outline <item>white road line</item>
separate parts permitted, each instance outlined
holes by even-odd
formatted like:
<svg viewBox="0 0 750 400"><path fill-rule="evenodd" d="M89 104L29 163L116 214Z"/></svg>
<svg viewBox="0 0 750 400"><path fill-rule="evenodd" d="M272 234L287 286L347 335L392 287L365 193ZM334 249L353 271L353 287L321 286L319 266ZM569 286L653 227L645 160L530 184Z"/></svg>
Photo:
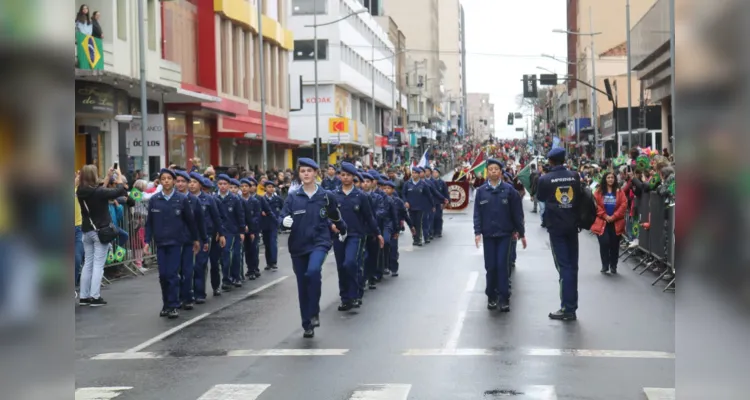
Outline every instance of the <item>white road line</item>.
<svg viewBox="0 0 750 400"><path fill-rule="evenodd" d="M534 400L557 400L557 396L555 386L547 385L528 385L523 390L524 394L517 398L519 399Z"/></svg>
<svg viewBox="0 0 750 400"><path fill-rule="evenodd" d="M358 389L354 391L349 400L407 400L411 388L411 384L370 384L366 385L359 385Z"/></svg>
<svg viewBox="0 0 750 400"><path fill-rule="evenodd" d="M227 357L241 357L264 356L341 356L346 355L349 351L349 349L266 349L262 350L234 350L227 352Z"/></svg>
<svg viewBox="0 0 750 400"><path fill-rule="evenodd" d="M214 311L202 314L179 325L152 338L136 346L125 351L127 353L136 353L158 342L203 319L211 314L239 301L258 293L261 291L271 287L281 282L289 276L283 276L277 279L248 292L244 297L235 300L236 301Z"/></svg>
<svg viewBox="0 0 750 400"><path fill-rule="evenodd" d="M580 357L603 358L628 358L651 359L674 359L676 354L666 352L648 351L597 350L569 349L555 349L537 348L535 349L519 349L518 352L522 355L526 356L549 357L560 357L565 356ZM512 350L504 351L499 351L491 349L463 348L446 348L440 349L409 349L401 354L405 356L495 356L512 353Z"/></svg>
<svg viewBox="0 0 750 400"><path fill-rule="evenodd" d="M210 390L203 394L198 400L255 400L271 385L267 384L222 384L213 386Z"/></svg>
<svg viewBox="0 0 750 400"><path fill-rule="evenodd" d="M479 275L479 271L472 271L467 282L466 288L466 292L473 292L475 289L478 279Z"/></svg>
<svg viewBox="0 0 750 400"><path fill-rule="evenodd" d="M496 354L496 352L490 349L448 348L444 348L442 349L409 349L401 354L405 356L491 356Z"/></svg>
<svg viewBox="0 0 750 400"><path fill-rule="evenodd" d="M676 390L673 388L642 388L648 400L676 400Z"/></svg>
<svg viewBox="0 0 750 400"><path fill-rule="evenodd" d="M456 349L466 318L469 305L470 293L473 291L478 279L478 271L472 271L469 276L465 289L465 291L461 296L459 300L459 312L456 321L444 347L446 349Z"/></svg>
<svg viewBox="0 0 750 400"><path fill-rule="evenodd" d="M117 397L125 391L132 389L132 387L91 387L87 388L80 388L75 391L75 400L109 400L113 399Z"/></svg>
<svg viewBox="0 0 750 400"><path fill-rule="evenodd" d="M131 360L154 359L160 359L165 358L164 353L146 352L121 352L119 353L107 353L99 354L91 358L91 360Z"/></svg>

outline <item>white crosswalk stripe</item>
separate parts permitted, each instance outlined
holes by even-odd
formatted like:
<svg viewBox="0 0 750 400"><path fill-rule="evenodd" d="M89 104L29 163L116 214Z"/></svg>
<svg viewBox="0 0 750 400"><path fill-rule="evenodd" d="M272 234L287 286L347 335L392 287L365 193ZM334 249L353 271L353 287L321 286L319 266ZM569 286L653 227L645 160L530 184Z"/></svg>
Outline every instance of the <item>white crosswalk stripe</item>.
<svg viewBox="0 0 750 400"><path fill-rule="evenodd" d="M75 391L75 400L110 400L116 398L125 391L132 389L132 387L126 387L96 387L80 388Z"/></svg>
<svg viewBox="0 0 750 400"><path fill-rule="evenodd" d="M265 384L222 384L220 385L216 385L201 396L198 400L256 400L271 385Z"/></svg>
<svg viewBox="0 0 750 400"><path fill-rule="evenodd" d="M407 400L412 385L408 384L369 384L367 385L360 385L349 398L349 400Z"/></svg>
<svg viewBox="0 0 750 400"><path fill-rule="evenodd" d="M643 389L646 396L648 400L672 400L676 399L676 390L673 388L652 388L648 387Z"/></svg>

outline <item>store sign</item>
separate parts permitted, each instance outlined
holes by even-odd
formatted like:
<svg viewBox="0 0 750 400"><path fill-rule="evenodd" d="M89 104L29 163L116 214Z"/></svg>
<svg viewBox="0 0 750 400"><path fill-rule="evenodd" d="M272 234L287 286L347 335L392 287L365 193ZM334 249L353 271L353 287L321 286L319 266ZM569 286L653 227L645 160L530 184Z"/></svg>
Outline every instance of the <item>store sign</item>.
<svg viewBox="0 0 750 400"><path fill-rule="evenodd" d="M318 99L318 103L331 103L332 101L330 97L319 97ZM305 98L305 103L312 104L313 104L317 101L315 101L315 97L307 97L309 98Z"/></svg>
<svg viewBox="0 0 750 400"><path fill-rule="evenodd" d="M115 114L116 108L115 93L115 89L109 85L93 82L75 81L75 109L76 113L94 114Z"/></svg>
<svg viewBox="0 0 750 400"><path fill-rule="evenodd" d="M146 129L146 141L145 145L147 149L147 156L165 156L165 137L164 114L157 114L155 115L148 115L147 119L148 123ZM142 156L144 146L141 129L141 120L133 120L126 132L126 146L128 156L135 157Z"/></svg>

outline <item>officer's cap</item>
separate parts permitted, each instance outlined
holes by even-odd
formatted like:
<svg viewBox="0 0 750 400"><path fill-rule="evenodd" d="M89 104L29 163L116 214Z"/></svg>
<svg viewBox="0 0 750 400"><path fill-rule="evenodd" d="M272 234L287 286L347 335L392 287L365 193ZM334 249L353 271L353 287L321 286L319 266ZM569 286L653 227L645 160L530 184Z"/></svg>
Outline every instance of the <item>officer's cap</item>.
<svg viewBox="0 0 750 400"><path fill-rule="evenodd" d="M414 166L413 168L412 166L412 171L415 172L420 172L420 168L418 166Z"/></svg>
<svg viewBox="0 0 750 400"><path fill-rule="evenodd" d="M247 184L248 186L252 186L253 184L251 180L247 178L244 178L239 181L241 185L242 184Z"/></svg>
<svg viewBox="0 0 750 400"><path fill-rule="evenodd" d="M355 166L352 164L348 162L342 162L341 167L341 171L350 174L354 176L356 176L359 174Z"/></svg>
<svg viewBox="0 0 750 400"><path fill-rule="evenodd" d="M190 173L189 176L192 179L194 179L200 183L202 183L202 181L204 178L201 174L195 171L194 171Z"/></svg>
<svg viewBox="0 0 750 400"><path fill-rule="evenodd" d="M429 170L432 171L432 168L428 165L424 167L424 170L425 172Z"/></svg>
<svg viewBox="0 0 750 400"><path fill-rule="evenodd" d="M440 171L439 168L436 167L432 170L437 172L440 173L442 172Z"/></svg>
<svg viewBox="0 0 750 400"><path fill-rule="evenodd" d="M222 180L227 182L230 183L232 178L225 174L219 174L217 178L216 179L217 182L222 181Z"/></svg>
<svg viewBox="0 0 750 400"><path fill-rule="evenodd" d="M548 154L547 153L547 158L551 160L561 161L565 161L565 156L566 154L564 149L562 148L555 148L551 150L550 150Z"/></svg>
<svg viewBox="0 0 750 400"><path fill-rule="evenodd" d="M232 179L229 180L230 185L238 186L238 187L240 186L240 182L237 180L232 178Z"/></svg>
<svg viewBox="0 0 750 400"><path fill-rule="evenodd" d="M502 169L504 168L504 164L499 160L494 158L491 158L487 160L487 166L492 165L492 164L496 165Z"/></svg>
<svg viewBox="0 0 750 400"><path fill-rule="evenodd" d="M358 173L353 176L353 181L356 182L361 182L363 180L360 174Z"/></svg>
<svg viewBox="0 0 750 400"><path fill-rule="evenodd" d="M204 177L200 180L199 181L203 187L210 189L211 189L214 187L213 182L209 179Z"/></svg>
<svg viewBox="0 0 750 400"><path fill-rule="evenodd" d="M267 180L263 182L263 185L264 187L271 186L275 187L276 186L274 182L271 180Z"/></svg>
<svg viewBox="0 0 750 400"><path fill-rule="evenodd" d="M318 170L319 168L318 164L313 160L309 158L304 157L298 159L298 167L309 167L315 169L313 170Z"/></svg>
<svg viewBox="0 0 750 400"><path fill-rule="evenodd" d="M256 179L252 177L246 177L248 178L244 178L246 179L253 185L258 185L258 183Z"/></svg>
<svg viewBox="0 0 750 400"><path fill-rule="evenodd" d="M395 185L392 181L388 180L383 182L383 185L388 186L395 189Z"/></svg>
<svg viewBox="0 0 750 400"><path fill-rule="evenodd" d="M176 177L180 177L184 179L188 182L189 182L191 178L187 171L181 170L176 170L175 173Z"/></svg>
<svg viewBox="0 0 750 400"><path fill-rule="evenodd" d="M364 181L365 180L375 180L373 176L366 172L362 172L361 175Z"/></svg>
<svg viewBox="0 0 750 400"><path fill-rule="evenodd" d="M380 179L380 175L378 171L373 169L368 171L367 171L369 175L371 175L374 179L378 180Z"/></svg>
<svg viewBox="0 0 750 400"><path fill-rule="evenodd" d="M171 175L173 179L177 177L176 176L175 172L171 170L166 168L162 168L159 173L159 177L166 173L167 174Z"/></svg>

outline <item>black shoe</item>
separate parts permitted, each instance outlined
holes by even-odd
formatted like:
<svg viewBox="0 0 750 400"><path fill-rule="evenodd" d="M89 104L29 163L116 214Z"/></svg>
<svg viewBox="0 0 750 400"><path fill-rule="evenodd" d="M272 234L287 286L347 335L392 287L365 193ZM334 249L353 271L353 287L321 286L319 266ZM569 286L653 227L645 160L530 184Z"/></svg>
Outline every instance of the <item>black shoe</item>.
<svg viewBox="0 0 750 400"><path fill-rule="evenodd" d="M420 242L419 243L415 243L412 245L416 246L421 247L423 246L423 243Z"/></svg>
<svg viewBox="0 0 750 400"><path fill-rule="evenodd" d="M92 299L90 298L81 298L78 303L80 307L81 306L89 306Z"/></svg>
<svg viewBox="0 0 750 400"><path fill-rule="evenodd" d="M168 319L175 319L179 317L179 313L177 309L170 309L167 315Z"/></svg>
<svg viewBox="0 0 750 400"><path fill-rule="evenodd" d="M531 213L537 213L537 210L532 210Z"/></svg>
<svg viewBox="0 0 750 400"><path fill-rule="evenodd" d="M493 310L497 309L498 305L497 301L493 300L492 301L488 301L487 309L489 310Z"/></svg>
<svg viewBox="0 0 750 400"><path fill-rule="evenodd" d="M159 316L162 317L167 317L169 312L170 311L166 308L164 308L160 311Z"/></svg>
<svg viewBox="0 0 750 400"><path fill-rule="evenodd" d="M318 316L315 316L311 318L311 326L314 327L320 327L320 323L319 318Z"/></svg>
<svg viewBox="0 0 750 400"><path fill-rule="evenodd" d="M98 298L90 300L89 305L92 307L98 307L106 305L108 303L101 297Z"/></svg>
<svg viewBox="0 0 750 400"><path fill-rule="evenodd" d="M441 233L437 234L438 239L439 238L442 238L443 234L442 236L442 233Z"/></svg>
<svg viewBox="0 0 750 400"><path fill-rule="evenodd" d="M574 313L564 312L563 310L560 310L553 312L548 315L550 319L557 320L568 321L572 321L577 319L576 313Z"/></svg>
<svg viewBox="0 0 750 400"><path fill-rule="evenodd" d="M276 264L272 264L274 265L271 265L271 270L275 271L278 270L278 266Z"/></svg>
<svg viewBox="0 0 750 400"><path fill-rule="evenodd" d="M182 307L185 310L193 310L194 308L194 303L192 302L186 302L188 303L184 303Z"/></svg>
<svg viewBox="0 0 750 400"><path fill-rule="evenodd" d="M368 284L368 289L373 290L377 289L377 287L374 282Z"/></svg>
<svg viewBox="0 0 750 400"><path fill-rule="evenodd" d="M312 329L309 329L305 330L303 334L303 338L313 338L314 336L314 329L310 328Z"/></svg>
<svg viewBox="0 0 750 400"><path fill-rule="evenodd" d="M352 302L350 301L346 301L348 302L342 302L338 307L338 311L347 311L351 310L354 306Z"/></svg>
<svg viewBox="0 0 750 400"><path fill-rule="evenodd" d="M237 280L238 281L234 281L232 284L234 287L239 288L243 286L241 282Z"/></svg>
<svg viewBox="0 0 750 400"><path fill-rule="evenodd" d="M615 267L610 267L610 273L613 274L617 274L617 268Z"/></svg>
<svg viewBox="0 0 750 400"><path fill-rule="evenodd" d="M382 276L378 276L374 277L375 282L380 283L382 280Z"/></svg>
<svg viewBox="0 0 750 400"><path fill-rule="evenodd" d="M195 304L199 305L201 304L205 304L206 300L207 299L202 299L198 298L200 299L196 299Z"/></svg>
<svg viewBox="0 0 750 400"><path fill-rule="evenodd" d="M509 312L510 310L510 306L508 302L501 304L500 307L499 306L501 312Z"/></svg>
<svg viewBox="0 0 750 400"><path fill-rule="evenodd" d="M213 289L213 296L216 297L221 296L222 294L222 293L219 289L215 289L214 291Z"/></svg>
<svg viewBox="0 0 750 400"><path fill-rule="evenodd" d="M397 272L392 272L391 275L391 277L398 277L399 275L399 273Z"/></svg>
<svg viewBox="0 0 750 400"><path fill-rule="evenodd" d="M247 279L251 281L254 281L256 278L254 274L248 274L250 275L246 275Z"/></svg>
<svg viewBox="0 0 750 400"><path fill-rule="evenodd" d="M432 241L428 239L424 241L424 244L430 244L431 242Z"/></svg>
<svg viewBox="0 0 750 400"><path fill-rule="evenodd" d="M266 265L265 269L264 267L263 269L267 271L270 271L271 270L271 266L270 265Z"/></svg>
<svg viewBox="0 0 750 400"><path fill-rule="evenodd" d="M226 292L231 291L232 287L230 284L224 284L221 286L221 290Z"/></svg>
<svg viewBox="0 0 750 400"><path fill-rule="evenodd" d="M383 274L384 275L391 275L391 271L388 269L384 269Z"/></svg>
<svg viewBox="0 0 750 400"><path fill-rule="evenodd" d="M255 273L255 277L256 279L261 277L261 273L260 271L256 271Z"/></svg>
<svg viewBox="0 0 750 400"><path fill-rule="evenodd" d="M360 308L362 304L362 299L356 299L353 304L353 307L356 308Z"/></svg>
<svg viewBox="0 0 750 400"><path fill-rule="evenodd" d="M607 267L601 267L603 268L599 271L602 273L606 273L609 272L609 268Z"/></svg>

